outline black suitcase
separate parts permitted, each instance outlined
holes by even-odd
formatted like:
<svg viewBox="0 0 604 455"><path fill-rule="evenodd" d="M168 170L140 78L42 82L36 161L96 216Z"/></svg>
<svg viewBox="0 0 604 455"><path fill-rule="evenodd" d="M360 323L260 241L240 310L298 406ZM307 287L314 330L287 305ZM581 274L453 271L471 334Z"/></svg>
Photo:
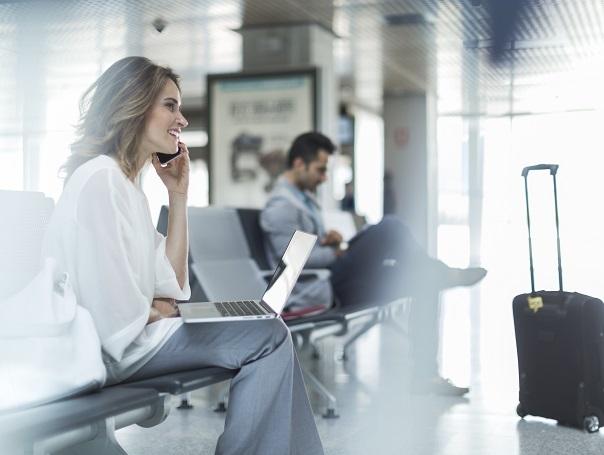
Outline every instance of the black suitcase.
<svg viewBox="0 0 604 455"><path fill-rule="evenodd" d="M529 254L532 293L517 295L513 301L513 308L519 372L519 401L517 412L520 417L531 415L554 419L563 424L582 428L591 433L596 432L604 423L604 306L600 299L577 293L563 291L556 180L558 165L543 164L524 168L521 174L524 178L529 239ZM528 174L535 170L549 170L553 178L557 237L559 291L535 291L528 191Z"/></svg>

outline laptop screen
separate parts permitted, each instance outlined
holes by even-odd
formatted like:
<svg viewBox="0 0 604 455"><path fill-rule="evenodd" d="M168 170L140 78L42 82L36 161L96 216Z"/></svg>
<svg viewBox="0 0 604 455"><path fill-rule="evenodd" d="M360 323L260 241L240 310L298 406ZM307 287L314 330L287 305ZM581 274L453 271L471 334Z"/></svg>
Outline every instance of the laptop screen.
<svg viewBox="0 0 604 455"><path fill-rule="evenodd" d="M280 314L283 309L292 290L305 264L317 238L315 235L309 234L297 230L292 237L286 250L280 260L265 292L262 299L275 313Z"/></svg>

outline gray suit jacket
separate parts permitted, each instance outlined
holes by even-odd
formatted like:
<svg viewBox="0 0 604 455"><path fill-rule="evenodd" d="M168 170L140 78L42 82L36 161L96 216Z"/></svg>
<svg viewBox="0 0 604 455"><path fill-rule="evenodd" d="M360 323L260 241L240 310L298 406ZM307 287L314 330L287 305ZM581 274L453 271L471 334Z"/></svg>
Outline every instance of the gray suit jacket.
<svg viewBox="0 0 604 455"><path fill-rule="evenodd" d="M320 239L325 233L320 214L320 207L313 197L317 215L314 215L310 208L296 195L295 190L285 179L280 178L270 195L266 205L260 214L260 224L264 234L266 252L270 263L274 267L286 248L289 241L295 230L299 230L317 235ZM333 298L333 293L329 279L302 280L298 282L288 302L290 306L307 306L319 304L331 305ZM333 247L321 246L318 240L309 257L306 268L327 268L335 261L336 257Z"/></svg>

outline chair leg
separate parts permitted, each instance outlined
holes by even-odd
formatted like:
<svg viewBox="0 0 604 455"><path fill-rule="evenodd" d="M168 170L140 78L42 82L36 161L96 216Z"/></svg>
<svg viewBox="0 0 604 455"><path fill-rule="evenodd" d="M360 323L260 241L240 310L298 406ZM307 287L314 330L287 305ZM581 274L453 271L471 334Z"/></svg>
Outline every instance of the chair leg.
<svg viewBox="0 0 604 455"><path fill-rule="evenodd" d="M318 335L313 335L311 334L310 342L314 344L323 339L328 337L335 336L341 336L345 335L348 331L348 323L346 322L339 322L340 328L337 332L333 332L327 331Z"/></svg>
<svg viewBox="0 0 604 455"><path fill-rule="evenodd" d="M229 386L227 385L228 386L224 386L224 388L220 395L220 398L213 411L217 413L223 413L227 411L227 407L229 395Z"/></svg>
<svg viewBox="0 0 604 455"><path fill-rule="evenodd" d="M329 336L340 335L342 331L339 331L335 334L329 333L314 337L311 329L308 331L303 331L305 332L296 333L293 338L295 346L298 352L302 355L308 352L313 360L319 360L321 357L317 342L323 338Z"/></svg>
<svg viewBox="0 0 604 455"><path fill-rule="evenodd" d="M77 455L81 454L92 455L127 455L127 453L120 445L117 441L115 435L115 422L114 418L110 418L105 421L99 423L97 433L94 439L87 441L65 449L54 452L52 453L59 455ZM34 454L41 453L47 453L45 450L37 452L34 448Z"/></svg>
<svg viewBox="0 0 604 455"><path fill-rule="evenodd" d="M320 381L320 380L303 366L301 365L302 372L307 384L321 396L326 399L328 403L327 405L326 412L322 414L323 418L329 419L338 418L339 416L337 413L337 401L335 397Z"/></svg>
<svg viewBox="0 0 604 455"><path fill-rule="evenodd" d="M189 410L193 408L193 406L190 401L191 394L190 393L186 393L181 395L180 394L181 401L177 409L182 410Z"/></svg>
<svg viewBox="0 0 604 455"><path fill-rule="evenodd" d="M294 342L297 350L301 353L310 348L311 347L310 336L310 331L301 331L303 332L296 333L294 338Z"/></svg>
<svg viewBox="0 0 604 455"><path fill-rule="evenodd" d="M311 330L295 334L297 335L294 338L294 342L296 349L301 355L306 352L310 352L310 357L315 360L320 358L319 351L315 341L311 339Z"/></svg>
<svg viewBox="0 0 604 455"><path fill-rule="evenodd" d="M363 325L356 333L346 340L343 346L343 350L341 360L345 361L348 360L348 350L354 342L372 328L380 322L381 320L380 316L377 313L372 319Z"/></svg>
<svg viewBox="0 0 604 455"><path fill-rule="evenodd" d="M316 343L314 342L310 342L311 352L311 358L314 360L319 360L321 357L319 349Z"/></svg>

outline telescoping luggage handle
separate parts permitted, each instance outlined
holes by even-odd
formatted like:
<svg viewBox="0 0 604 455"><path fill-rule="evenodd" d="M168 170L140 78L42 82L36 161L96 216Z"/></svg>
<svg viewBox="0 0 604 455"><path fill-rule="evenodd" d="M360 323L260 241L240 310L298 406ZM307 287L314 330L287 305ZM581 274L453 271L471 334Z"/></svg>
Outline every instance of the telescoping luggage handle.
<svg viewBox="0 0 604 455"><path fill-rule="evenodd" d="M559 166L555 164L541 164L525 167L522 171L522 176L524 177L525 185L525 194L529 242L529 253L530 265L531 283L532 295L535 291L534 274L531 229L528 192L528 176L529 172L539 170L549 170L553 178L554 196L555 220L556 225L557 241L558 265L558 271L559 287L560 291L563 291L563 285L561 259L561 253L559 227L559 220L557 196L557 191L556 176Z"/></svg>

